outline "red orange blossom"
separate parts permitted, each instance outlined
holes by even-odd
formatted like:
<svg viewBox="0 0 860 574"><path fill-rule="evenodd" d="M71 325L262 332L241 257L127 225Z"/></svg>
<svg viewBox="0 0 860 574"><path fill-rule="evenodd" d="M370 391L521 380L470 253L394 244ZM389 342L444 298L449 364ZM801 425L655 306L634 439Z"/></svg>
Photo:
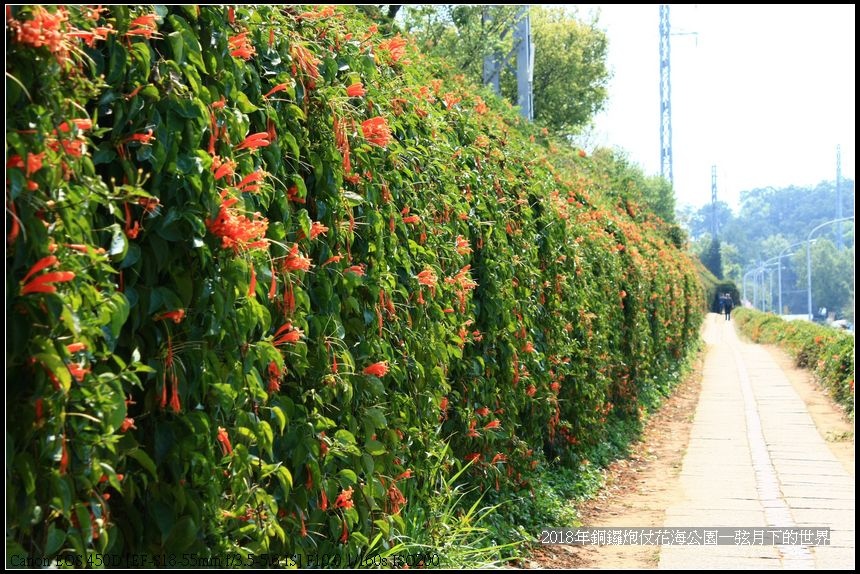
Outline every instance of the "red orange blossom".
<svg viewBox="0 0 860 574"><path fill-rule="evenodd" d="M268 226L268 219L260 218L258 214L254 214L254 219L250 219L240 213L232 206L238 202L237 198L223 199L217 218L213 220L207 220L206 225L211 233L221 238L222 247L236 250L244 248L248 249L253 248L265 247L267 244L264 236Z"/></svg>
<svg viewBox="0 0 860 574"><path fill-rule="evenodd" d="M390 129L385 118L378 116L362 122L361 127L363 135L367 141L384 148L392 139Z"/></svg>
<svg viewBox="0 0 860 574"><path fill-rule="evenodd" d="M385 376L389 370L388 361L381 361L370 365L363 370L363 373L367 375L375 376L380 378Z"/></svg>
<svg viewBox="0 0 860 574"><path fill-rule="evenodd" d="M22 286L21 295L26 295L32 293L52 293L56 292L56 287L53 283L70 281L75 278L75 273L67 271L50 272L34 277L37 273L58 263L57 256L49 255L39 260L28 272L20 282Z"/></svg>

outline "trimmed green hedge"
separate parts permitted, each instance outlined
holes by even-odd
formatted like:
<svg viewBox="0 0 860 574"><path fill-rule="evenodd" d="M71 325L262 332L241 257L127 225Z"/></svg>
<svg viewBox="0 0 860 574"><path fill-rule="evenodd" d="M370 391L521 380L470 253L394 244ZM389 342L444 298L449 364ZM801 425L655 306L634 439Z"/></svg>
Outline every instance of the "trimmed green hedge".
<svg viewBox="0 0 860 574"><path fill-rule="evenodd" d="M604 164L547 140L473 86L427 77L421 56L401 38L383 38L349 9L112 6L108 9L12 7L7 50L7 551L51 558L66 552L202 553L351 554L373 543L389 547L406 528L403 515L431 511L440 470L449 475L471 461L461 478L466 484L518 491L546 455L574 464L582 452L603 441L609 420L638 418L641 398L653 395L697 340L704 302L692 262L673 245L665 225L629 203L618 207L601 200L615 187Z"/></svg>
<svg viewBox="0 0 860 574"><path fill-rule="evenodd" d="M817 379L836 401L853 417L854 407L854 335L829 327L805 321L786 321L775 315L744 308L738 309L734 316L742 333L751 338L755 342L778 344L793 356L798 366L810 369Z"/></svg>

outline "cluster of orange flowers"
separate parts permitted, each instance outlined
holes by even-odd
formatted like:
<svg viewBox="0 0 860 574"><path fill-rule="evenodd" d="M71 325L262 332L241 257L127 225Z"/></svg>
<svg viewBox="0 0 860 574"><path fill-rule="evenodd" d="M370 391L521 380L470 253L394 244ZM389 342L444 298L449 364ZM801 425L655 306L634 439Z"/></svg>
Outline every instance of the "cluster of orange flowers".
<svg viewBox="0 0 860 574"><path fill-rule="evenodd" d="M402 38L399 34L397 36L381 42L378 47L381 52L388 54L388 58L392 63L397 62L405 55L405 47L408 43L406 39Z"/></svg>
<svg viewBox="0 0 860 574"><path fill-rule="evenodd" d="M345 174L349 174L352 170L350 151L350 147L346 130L347 129L346 122L334 115L333 125L333 129L335 137L335 143L343 158L342 163Z"/></svg>
<svg viewBox="0 0 860 574"><path fill-rule="evenodd" d="M362 122L361 127L364 138L369 142L384 148L392 139L391 132L389 127L385 118L378 116Z"/></svg>
<svg viewBox="0 0 860 574"><path fill-rule="evenodd" d="M235 57L241 58L247 61L256 54L255 47L251 43L247 36L247 31L242 32L229 38L228 43L231 55Z"/></svg>
<svg viewBox="0 0 860 574"><path fill-rule="evenodd" d="M26 295L32 293L56 293L56 288L54 283L70 281L75 278L74 272L66 271L51 272L40 275L35 275L45 269L53 266L59 262L56 256L50 255L39 260L28 272L20 282L22 286L21 291L21 295Z"/></svg>
<svg viewBox="0 0 860 574"><path fill-rule="evenodd" d="M291 48L291 55L295 63L302 72L314 80L320 77L318 68L319 60L312 52L300 44L296 43Z"/></svg>
<svg viewBox="0 0 860 574"><path fill-rule="evenodd" d="M232 206L239 201L235 198L223 199L217 218L213 220L207 220L206 225L211 233L221 238L223 248L233 248L234 250L266 247L267 243L264 236L268 227L268 220L255 213L252 220L240 213Z"/></svg>
<svg viewBox="0 0 860 574"><path fill-rule="evenodd" d="M355 82L346 88L346 92L349 97L360 97L365 95L366 91L361 82Z"/></svg>
<svg viewBox="0 0 860 574"><path fill-rule="evenodd" d="M283 371L275 361L271 361L268 366L268 392L273 393L280 391L280 381L283 374Z"/></svg>
<svg viewBox="0 0 860 574"><path fill-rule="evenodd" d="M64 23L68 21L68 14L65 8L60 7L53 13L41 6L33 6L32 19L21 21L14 19L7 11L7 19L10 30L14 33L17 42L36 48L47 47L50 52L54 54L61 63L66 59L71 47L63 30Z"/></svg>
<svg viewBox="0 0 860 574"><path fill-rule="evenodd" d="M455 286L457 290L457 296L461 313L465 311L467 293L479 285L471 278L470 270L472 265L465 265L459 272L453 276L445 279L445 282Z"/></svg>
<svg viewBox="0 0 860 574"><path fill-rule="evenodd" d="M46 47L56 57L58 62L64 64L75 45L74 40L80 40L90 47L94 47L96 41L106 40L109 34L117 32L110 24L98 26L88 29L79 29L69 25L69 15L66 8L58 7L53 13L40 5L32 8L31 18L27 20L17 20L11 16L11 12L7 8L7 22L16 42L36 48ZM126 37L138 36L148 39L160 37L157 24L157 14L140 15L130 22ZM99 21L104 8L86 8L87 18L94 22Z"/></svg>
<svg viewBox="0 0 860 574"><path fill-rule="evenodd" d="M28 153L26 161L19 155L14 155L10 156L6 164L7 168L12 168L25 169L25 172L28 177L43 167L43 161L45 157L45 151L38 154Z"/></svg>
<svg viewBox="0 0 860 574"><path fill-rule="evenodd" d="M161 36L157 31L157 15L153 13L153 14L142 15L134 19L130 24L128 32L125 34L128 36L140 36L149 39L155 37L157 38Z"/></svg>
<svg viewBox="0 0 860 574"><path fill-rule="evenodd" d="M380 378L385 376L389 370L389 367L387 361L381 361L372 364L365 368L363 371L364 374Z"/></svg>

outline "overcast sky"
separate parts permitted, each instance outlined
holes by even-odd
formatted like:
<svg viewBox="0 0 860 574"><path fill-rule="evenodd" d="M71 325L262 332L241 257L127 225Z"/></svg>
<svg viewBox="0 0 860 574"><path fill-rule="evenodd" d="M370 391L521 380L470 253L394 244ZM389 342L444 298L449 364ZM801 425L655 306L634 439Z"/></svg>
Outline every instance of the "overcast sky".
<svg viewBox="0 0 860 574"><path fill-rule="evenodd" d="M675 188L679 206L690 203L698 208L711 200L711 165L717 165L718 198L736 209L741 191L759 187L796 185L811 186L836 177L836 145L841 144L843 178L854 179L855 155L855 5L670 5L671 37L673 154ZM589 141L594 144L621 148L649 174L660 174L659 107L659 5L577 5L581 17L600 7L599 27L607 31L609 42L609 65L613 73L606 110L596 118L596 130Z"/></svg>

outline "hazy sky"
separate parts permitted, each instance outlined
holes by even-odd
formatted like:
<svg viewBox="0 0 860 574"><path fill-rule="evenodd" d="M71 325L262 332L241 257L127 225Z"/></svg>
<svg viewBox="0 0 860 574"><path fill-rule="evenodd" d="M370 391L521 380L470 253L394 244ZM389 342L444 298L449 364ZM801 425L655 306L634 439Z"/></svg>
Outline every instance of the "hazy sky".
<svg viewBox="0 0 860 574"><path fill-rule="evenodd" d="M836 145L841 144L843 178L855 179L855 6L851 5L670 5L672 34L694 32L698 34L671 36L673 155L675 188L679 206L686 203L699 207L711 200L711 165L717 165L718 198L736 209L741 191L759 187L797 185L810 187L824 180L836 180ZM609 65L614 74L610 84L610 99L604 112L599 115L589 143L621 148L649 174L660 174L659 103L659 5L578 5L579 16L586 16L599 7L599 27L607 31L609 42Z"/></svg>

